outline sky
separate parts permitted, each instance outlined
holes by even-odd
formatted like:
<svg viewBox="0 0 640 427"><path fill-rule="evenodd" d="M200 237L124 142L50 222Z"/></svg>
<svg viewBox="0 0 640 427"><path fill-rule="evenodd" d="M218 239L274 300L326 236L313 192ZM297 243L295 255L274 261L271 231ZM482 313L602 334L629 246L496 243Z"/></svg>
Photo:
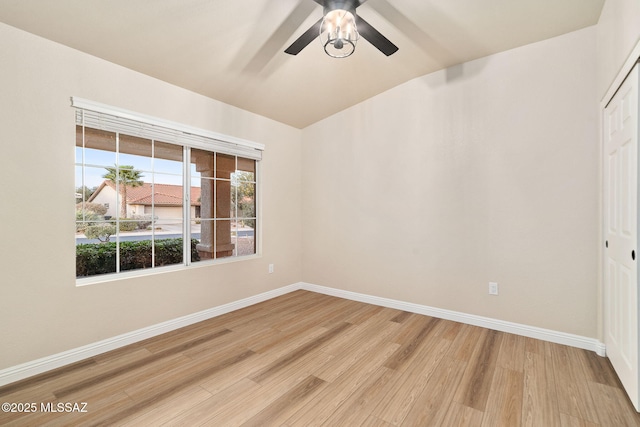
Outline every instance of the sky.
<svg viewBox="0 0 640 427"><path fill-rule="evenodd" d="M182 184L182 162L178 161L174 161L120 153L118 165L129 165L142 172L142 180L145 182L180 185ZM84 149L85 161L86 166L84 170L84 182L83 184L81 161L82 163L82 147L76 147L76 158L75 187L80 187L84 185L89 188L98 187L104 180L103 176L107 173L106 167L113 167L116 163L116 152L86 148ZM191 176L194 178L199 178L200 174L196 172L195 165L192 165ZM199 186L199 179L194 179L194 185Z"/></svg>

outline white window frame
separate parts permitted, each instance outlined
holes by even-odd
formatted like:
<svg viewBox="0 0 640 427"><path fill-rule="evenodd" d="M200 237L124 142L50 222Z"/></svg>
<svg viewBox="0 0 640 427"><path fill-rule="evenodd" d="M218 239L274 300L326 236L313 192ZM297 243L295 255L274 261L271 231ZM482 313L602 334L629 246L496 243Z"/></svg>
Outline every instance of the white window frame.
<svg viewBox="0 0 640 427"><path fill-rule="evenodd" d="M183 236L185 260L182 264L121 272L76 278L76 287L119 280L135 277L140 277L225 263L242 261L261 257L262 242L261 187L261 167L260 163L265 146L259 143L154 117L76 97L71 97L71 106L76 109L76 124L78 124L78 113L82 118L82 125L88 127L161 141L183 147L183 179L184 185L183 224ZM200 149L212 152L247 158L255 160L256 210L255 253L251 255L225 257L192 263L189 255L191 250L190 197L191 178L190 173L190 148ZM93 123L85 123L86 111L92 119Z"/></svg>

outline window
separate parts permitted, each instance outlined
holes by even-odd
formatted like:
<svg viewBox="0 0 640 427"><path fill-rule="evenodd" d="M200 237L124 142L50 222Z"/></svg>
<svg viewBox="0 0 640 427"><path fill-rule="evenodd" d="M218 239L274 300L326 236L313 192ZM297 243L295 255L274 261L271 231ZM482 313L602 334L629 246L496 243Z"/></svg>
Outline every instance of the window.
<svg viewBox="0 0 640 427"><path fill-rule="evenodd" d="M211 260L256 254L257 224L257 171L263 145L229 138L203 131L74 98L73 104L76 108L76 160L75 164L76 208L76 276L80 278L176 265L186 266Z"/></svg>

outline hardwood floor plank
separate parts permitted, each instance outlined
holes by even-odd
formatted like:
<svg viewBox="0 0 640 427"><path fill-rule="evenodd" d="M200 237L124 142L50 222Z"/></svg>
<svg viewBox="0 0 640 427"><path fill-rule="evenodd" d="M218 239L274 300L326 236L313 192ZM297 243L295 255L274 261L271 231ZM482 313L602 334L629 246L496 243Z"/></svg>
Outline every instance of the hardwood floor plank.
<svg viewBox="0 0 640 427"><path fill-rule="evenodd" d="M571 359L571 352L568 347L552 343L544 343L550 356L555 378L559 410L561 412L592 423L598 424L599 420L592 397L589 391L588 385L579 362Z"/></svg>
<svg viewBox="0 0 640 427"><path fill-rule="evenodd" d="M322 347L322 351L338 356L342 355L359 342L366 342L369 340L387 339L388 335L392 333L394 338L399 330L400 325L389 320L396 313L392 310L379 310L373 314L367 319L358 324L354 324L354 326L337 338L329 342ZM379 336L384 333L384 337Z"/></svg>
<svg viewBox="0 0 640 427"><path fill-rule="evenodd" d="M555 380L552 364L550 361L545 360L544 353L536 353L526 352L524 368L523 402L522 409L522 425L528 427L538 427L555 426L560 425L560 420L557 400Z"/></svg>
<svg viewBox="0 0 640 427"><path fill-rule="evenodd" d="M260 413L285 395L292 389L297 387L310 377L309 372L313 367L326 362L327 355L320 352L315 352L304 358L296 360L288 369L280 371L258 383L244 393L236 396L230 401L222 404L214 416L209 417L204 421L204 425L240 425Z"/></svg>
<svg viewBox="0 0 640 427"><path fill-rule="evenodd" d="M418 396L414 404L402 422L402 426L442 426L458 386L462 378L466 367L466 363L452 358L444 357L436 369L431 375L425 388Z"/></svg>
<svg viewBox="0 0 640 427"><path fill-rule="evenodd" d="M522 372L512 370L501 367L497 367L493 379L488 399L494 403L486 406L482 424L483 427L506 426L520 426L522 411L524 381Z"/></svg>
<svg viewBox="0 0 640 427"><path fill-rule="evenodd" d="M182 378L161 389L154 391L154 393L146 398L138 401L112 414L104 421L105 425L112 425L145 410L149 407L159 402L166 400L170 401L175 394L197 383L216 372L229 368L244 359L256 354L251 351L245 351L219 363L219 364L202 369L188 377Z"/></svg>
<svg viewBox="0 0 640 427"><path fill-rule="evenodd" d="M13 394L20 390L23 390L48 381L67 376L74 372L83 372L97 363L92 359L86 359L81 361L46 372L17 382L0 387L0 397L5 397Z"/></svg>
<svg viewBox="0 0 640 427"><path fill-rule="evenodd" d="M303 357L321 346L325 343L345 332L348 329L352 327L352 325L347 323L343 323L329 330L314 340L302 346L264 369L251 377L252 380L259 383L263 381L270 376L285 368L296 360Z"/></svg>
<svg viewBox="0 0 640 427"><path fill-rule="evenodd" d="M403 344L385 364L386 367L399 371L403 369L412 358L417 351L423 346L438 324L440 319L425 317L425 320L412 339Z"/></svg>
<svg viewBox="0 0 640 427"><path fill-rule="evenodd" d="M238 399L244 399L248 396L250 391L260 387L259 385L247 378L243 378L228 387L214 394L209 398L197 404L187 411L184 411L169 418L159 425L164 426L193 426L206 424L210 418L215 416L225 408L225 405L231 405L237 402Z"/></svg>
<svg viewBox="0 0 640 427"><path fill-rule="evenodd" d="M316 398L304 406L289 419L285 424L293 426L305 426L305 427L322 425L327 419L355 393L359 390L376 371L381 368L384 362L397 348L397 343L384 343L379 349L360 361L350 369L348 374L338 378L335 382L328 384Z"/></svg>
<svg viewBox="0 0 640 427"><path fill-rule="evenodd" d="M467 427L476 427L481 425L483 416L483 412L461 404L454 401L450 405L442 425L444 426Z"/></svg>
<svg viewBox="0 0 640 427"><path fill-rule="evenodd" d="M424 316L413 313L411 313L405 320L404 322L400 323L400 327L395 337L394 336L394 341L402 345L404 345L416 337L424 327L424 326L430 322L432 318L428 316Z"/></svg>
<svg viewBox="0 0 640 427"><path fill-rule="evenodd" d="M272 425L278 425L284 422L297 411L300 406L314 397L322 386L326 385L326 381L310 375L309 377L284 394L271 404L241 425L245 427L258 427Z"/></svg>
<svg viewBox="0 0 640 427"><path fill-rule="evenodd" d="M280 322L273 325L273 327L284 332L295 330L305 329L311 326L319 326L326 327L327 319L330 319L345 316L345 310L348 305L345 301L332 297L313 306L309 306L305 312L298 312L295 316L284 319ZM337 322L340 323L347 323L345 322Z"/></svg>
<svg viewBox="0 0 640 427"><path fill-rule="evenodd" d="M274 346L269 351L258 353L249 360L241 362L234 366L233 371L222 371L213 375L203 382L202 386L211 392L214 393L224 388L237 381L239 377L251 377L257 374L276 362L302 346L308 343L327 331L323 328L308 330L306 334L299 334L294 341L287 341L283 343L279 339L277 340L281 345Z"/></svg>
<svg viewBox="0 0 640 427"><path fill-rule="evenodd" d="M561 412L560 417L561 421L560 426L563 427L599 427L600 424L587 421L577 417L575 417Z"/></svg>
<svg viewBox="0 0 640 427"><path fill-rule="evenodd" d="M393 317L395 318L391 319L391 321L398 323L402 323L408 319L410 316L411 318L412 313L404 311L403 311Z"/></svg>
<svg viewBox="0 0 640 427"><path fill-rule="evenodd" d="M468 363L472 358L475 347L484 329L478 327L464 324L463 323L454 339L449 351L449 356Z"/></svg>
<svg viewBox="0 0 640 427"><path fill-rule="evenodd" d="M342 323L352 323L347 321L352 317L353 313L359 312L358 311L367 304L361 302L348 300L347 299L348 303L343 303L338 309L338 305L336 303L336 309L332 311L331 315L327 316L324 321L319 324L322 326L328 328L332 328Z"/></svg>
<svg viewBox="0 0 640 427"><path fill-rule="evenodd" d="M189 361L184 355L178 354L155 361L134 371L130 371L125 375L112 377L99 382L93 381L95 378L89 378L85 381L81 382L83 388L77 389L71 387L72 391L66 392L56 399L63 401L84 401L101 399L112 394L122 392L129 385L148 380L172 370Z"/></svg>
<svg viewBox="0 0 640 427"><path fill-rule="evenodd" d="M280 426L437 426L622 426L640 427L640 419L627 398L609 361L587 351L435 318L304 291L297 291L164 334L0 388L0 402L44 403L87 402L87 413L44 412L28 413L0 412L0 425L19 426L143 426L152 425L187 426L271 425Z"/></svg>
<svg viewBox="0 0 640 427"><path fill-rule="evenodd" d="M545 343L544 341L528 337L524 337L525 341L525 352L538 354L544 356L545 354Z"/></svg>
<svg viewBox="0 0 640 427"><path fill-rule="evenodd" d="M360 427L392 427L392 425L374 416L369 416L361 425Z"/></svg>
<svg viewBox="0 0 640 427"><path fill-rule="evenodd" d="M346 322L358 325L366 321L374 316L381 316L386 317L387 315L391 317L397 315L398 310L393 309L385 307L378 306L374 306L369 304L362 304L360 308L352 313L352 314L345 319Z"/></svg>
<svg viewBox="0 0 640 427"><path fill-rule="evenodd" d="M105 372L69 386L53 391L56 397L61 398L97 384L102 383L116 377L120 377L137 369L155 362L181 353L189 349L211 340L214 340L232 331L227 330L223 330L213 332L202 337L177 345L170 347L141 359L132 362L126 365Z"/></svg>
<svg viewBox="0 0 640 427"><path fill-rule="evenodd" d="M526 341L524 337L512 334L504 334L503 336L497 363L501 367L523 373L525 357L525 345Z"/></svg>
<svg viewBox="0 0 640 427"><path fill-rule="evenodd" d="M170 419L192 411L196 406L212 397L212 394L196 384L171 396L169 405L163 401L158 402L139 412L133 414L129 417L124 419L119 425L122 427L144 427L160 425Z"/></svg>
<svg viewBox="0 0 640 427"><path fill-rule="evenodd" d="M592 396L601 426L605 427L630 426L636 426L640 425L640 414L637 413L622 389L599 383L589 381L588 386Z"/></svg>
<svg viewBox="0 0 640 427"><path fill-rule="evenodd" d="M454 399L464 405L481 411L485 410L496 366L503 333L489 330L483 330L480 334L477 344L471 356L459 388Z"/></svg>
<svg viewBox="0 0 640 427"><path fill-rule="evenodd" d="M446 329L443 331L442 338L450 341L454 341L460 332L462 328L463 324L458 322L448 321L443 323L446 325Z"/></svg>
<svg viewBox="0 0 640 427"><path fill-rule="evenodd" d="M355 426L363 424L384 398L389 384L396 377L397 372L384 367L380 367L369 376L359 389L350 395L325 421L322 425L327 427L334 426Z"/></svg>
<svg viewBox="0 0 640 427"><path fill-rule="evenodd" d="M450 345L450 341L440 339L427 346L423 347L421 352L417 354L410 367L403 371L398 373L397 380L391 384L383 403L376 408L373 413L376 417L395 425L400 425L414 405L416 400L431 380L431 375L439 366ZM386 363L385 367L392 369Z"/></svg>
<svg viewBox="0 0 640 427"><path fill-rule="evenodd" d="M576 360L581 363L586 376L587 380L614 387L623 388L611 365L610 361L605 357L598 356L596 353L580 349L573 349L572 353Z"/></svg>
<svg viewBox="0 0 640 427"><path fill-rule="evenodd" d="M340 377L347 374L352 367L368 357L374 351L386 342L388 338L397 330L397 324L389 322L386 325L375 328L369 328L368 333L361 332L360 337L353 337L348 346L344 346L338 349L332 348L334 351L328 352L323 349L322 351L334 357L324 366L313 371L316 376L328 382L334 382Z"/></svg>

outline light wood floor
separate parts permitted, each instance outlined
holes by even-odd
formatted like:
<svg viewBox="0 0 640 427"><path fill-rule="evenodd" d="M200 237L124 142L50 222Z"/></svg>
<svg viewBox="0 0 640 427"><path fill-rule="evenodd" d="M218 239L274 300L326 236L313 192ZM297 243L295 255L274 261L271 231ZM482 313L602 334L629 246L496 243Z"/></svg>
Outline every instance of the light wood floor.
<svg viewBox="0 0 640 427"><path fill-rule="evenodd" d="M0 425L28 425L224 426L231 425L256 426L466 426L640 426L640 419L626 397L608 361L591 352L486 329L304 291L298 291L62 368L0 389L0 402L36 403L38 411L30 414L0 413ZM42 413L39 404L87 402L86 413Z"/></svg>

